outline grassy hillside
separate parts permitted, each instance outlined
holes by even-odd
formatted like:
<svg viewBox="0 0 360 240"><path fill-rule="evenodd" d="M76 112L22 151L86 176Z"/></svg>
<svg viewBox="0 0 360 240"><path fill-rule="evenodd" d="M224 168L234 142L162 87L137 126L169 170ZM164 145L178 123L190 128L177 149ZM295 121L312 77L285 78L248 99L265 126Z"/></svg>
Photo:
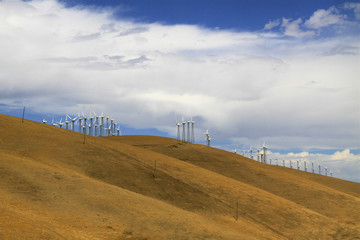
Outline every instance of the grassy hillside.
<svg viewBox="0 0 360 240"><path fill-rule="evenodd" d="M0 239L353 239L360 238L360 184L281 167L265 165L232 153L195 144L179 144L173 139L149 136L91 137L60 128L20 119L0 114Z"/></svg>

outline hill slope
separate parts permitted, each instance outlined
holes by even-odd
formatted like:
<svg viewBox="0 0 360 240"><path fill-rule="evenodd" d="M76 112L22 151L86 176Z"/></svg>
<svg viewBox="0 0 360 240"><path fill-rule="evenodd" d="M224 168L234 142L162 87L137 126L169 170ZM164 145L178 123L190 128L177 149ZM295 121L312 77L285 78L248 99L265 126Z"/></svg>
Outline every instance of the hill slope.
<svg viewBox="0 0 360 240"><path fill-rule="evenodd" d="M228 152L200 145L190 144L178 145L175 139L145 136L104 137L98 138L87 136L78 133L26 120L22 124L20 119L0 114L0 239L221 239L360 239L360 184L280 167L265 165Z"/></svg>

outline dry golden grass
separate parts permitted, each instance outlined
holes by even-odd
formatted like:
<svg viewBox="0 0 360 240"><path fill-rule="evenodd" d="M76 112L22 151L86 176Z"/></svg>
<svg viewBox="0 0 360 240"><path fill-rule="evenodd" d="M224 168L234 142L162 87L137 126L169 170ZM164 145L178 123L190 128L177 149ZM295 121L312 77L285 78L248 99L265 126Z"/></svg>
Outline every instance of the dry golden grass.
<svg viewBox="0 0 360 240"><path fill-rule="evenodd" d="M229 152L194 144L179 144L173 139L149 136L95 137L86 136L84 145L84 135L63 129L26 120L22 124L21 119L0 115L0 239L360 239L360 184L281 167L265 165Z"/></svg>

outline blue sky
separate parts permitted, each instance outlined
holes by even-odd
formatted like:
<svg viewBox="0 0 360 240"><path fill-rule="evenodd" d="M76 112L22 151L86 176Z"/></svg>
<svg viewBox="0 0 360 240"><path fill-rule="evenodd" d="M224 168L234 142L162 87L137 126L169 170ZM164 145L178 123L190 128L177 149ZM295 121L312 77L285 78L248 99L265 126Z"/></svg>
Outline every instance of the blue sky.
<svg viewBox="0 0 360 240"><path fill-rule="evenodd" d="M37 0L0 0L0 113L15 115L26 105L29 119L40 119L42 114L55 119L70 114L103 112L114 117L128 134L149 134L176 137L175 120L194 118L196 125L196 138L199 143L205 143L203 133L209 128L214 147L230 150L259 146L265 141L275 156L283 158L300 158L317 161L330 161L338 170L335 174L344 178L360 180L352 171L360 168L360 99L359 95L360 17L360 1L354 1L151 1L129 0L125 1Z"/></svg>
<svg viewBox="0 0 360 240"><path fill-rule="evenodd" d="M191 24L200 25L209 28L214 28L242 30L246 31L261 30L268 21L277 19L281 17L293 18L306 17L310 16L314 11L314 9L326 9L332 6L340 6L347 1L329 0L311 0L297 1L275 0L270 1L264 0L244 0L240 1L232 0L198 0L194 1L190 0L156 0L156 1L142 0L61 0L69 6L84 5L119 8L114 15L119 18L126 18L141 22L160 22L164 24Z"/></svg>

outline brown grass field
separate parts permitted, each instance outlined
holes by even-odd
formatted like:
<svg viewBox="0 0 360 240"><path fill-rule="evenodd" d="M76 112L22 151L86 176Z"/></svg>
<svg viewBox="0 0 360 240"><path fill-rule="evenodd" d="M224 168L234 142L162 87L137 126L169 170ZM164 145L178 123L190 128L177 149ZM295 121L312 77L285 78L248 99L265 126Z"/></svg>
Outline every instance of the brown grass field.
<svg viewBox="0 0 360 240"><path fill-rule="evenodd" d="M0 115L0 239L187 239L360 239L360 183L356 183L282 167L262 164L236 154L198 144L178 144L175 139L147 136L96 137L86 136L84 145L84 135L60 128L31 121Z"/></svg>

